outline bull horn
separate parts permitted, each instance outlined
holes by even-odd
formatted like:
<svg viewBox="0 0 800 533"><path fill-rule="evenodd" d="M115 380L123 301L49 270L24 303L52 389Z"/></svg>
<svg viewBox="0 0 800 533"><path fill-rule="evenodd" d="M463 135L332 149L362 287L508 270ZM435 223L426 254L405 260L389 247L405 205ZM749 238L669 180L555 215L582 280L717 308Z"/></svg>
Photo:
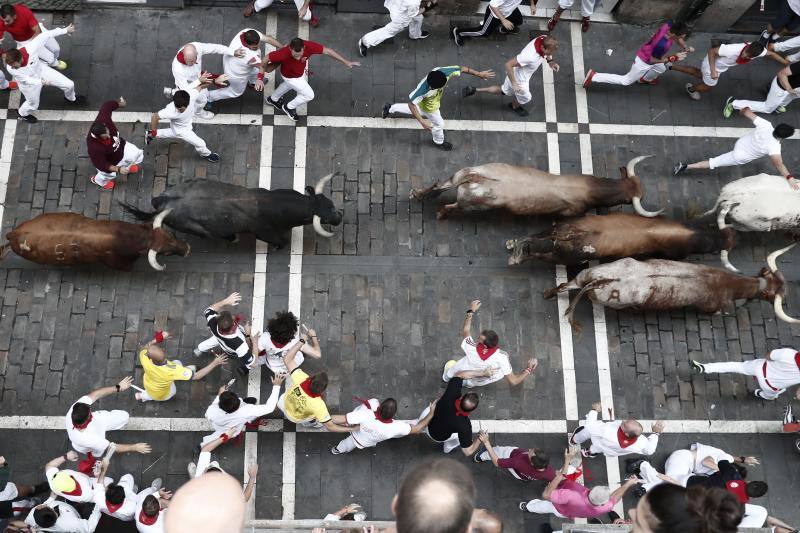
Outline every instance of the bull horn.
<svg viewBox="0 0 800 533"><path fill-rule="evenodd" d="M333 175L332 173L326 176L322 177L316 184L314 189L316 194L322 194L323 191L326 184L332 179Z"/></svg>
<svg viewBox="0 0 800 533"><path fill-rule="evenodd" d="M626 165L626 169L629 176L635 176L635 166L640 162L648 158L652 157L652 155L646 155L642 156L639 156L630 160Z"/></svg>
<svg viewBox="0 0 800 533"><path fill-rule="evenodd" d="M730 263L728 256L728 250L720 250L720 259L725 268L733 272L741 272Z"/></svg>
<svg viewBox="0 0 800 533"><path fill-rule="evenodd" d="M719 211L717 215L717 223L719 230L724 229L732 225L726 224L725 220L732 207L732 206L728 205L724 205Z"/></svg>
<svg viewBox="0 0 800 533"><path fill-rule="evenodd" d="M171 207L170 209L166 209L154 217L153 222L153 229L159 229L162 225L163 222L166 217L172 211Z"/></svg>
<svg viewBox="0 0 800 533"><path fill-rule="evenodd" d="M632 204L636 213L641 216L650 218L658 216L665 210L663 208L655 212L645 210L642 206L640 197L633 196L632 200Z"/></svg>
<svg viewBox="0 0 800 533"><path fill-rule="evenodd" d="M156 250L150 249L148 253L148 261L152 268L158 271L162 271L166 268L164 266L158 263L157 258L157 254Z"/></svg>
<svg viewBox="0 0 800 533"><path fill-rule="evenodd" d="M330 232L326 230L322 227L321 218L317 215L313 215L313 226L316 232L323 237L330 238L334 236L334 233Z"/></svg>
<svg viewBox="0 0 800 533"><path fill-rule="evenodd" d="M794 247L798 243L794 243L786 247L775 251L768 255L766 261L769 268L775 274L778 270L776 263L777 258L781 255Z"/></svg>
<svg viewBox="0 0 800 533"><path fill-rule="evenodd" d="M786 314L782 307L783 299L780 294L776 294L774 301L774 310L777 317L781 320L790 324L800 324L800 319L793 318Z"/></svg>

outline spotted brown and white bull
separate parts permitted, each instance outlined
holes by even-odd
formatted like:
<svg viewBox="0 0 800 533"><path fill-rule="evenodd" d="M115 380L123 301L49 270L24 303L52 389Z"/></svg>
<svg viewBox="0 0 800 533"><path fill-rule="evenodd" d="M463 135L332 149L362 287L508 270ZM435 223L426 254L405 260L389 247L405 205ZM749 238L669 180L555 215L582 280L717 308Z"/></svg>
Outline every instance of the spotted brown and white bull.
<svg viewBox="0 0 800 533"><path fill-rule="evenodd" d="M7 234L8 243L0 247L0 257L5 256L9 248L22 257L36 263L52 265L70 265L87 264L99 262L115 269L129 271L140 256L147 255L150 265L157 270L165 270L157 261L157 254L187 256L190 252L190 246L161 228L161 224L169 212L165 211L153 220L152 224L139 224L110 220L95 220L76 213L45 213L22 223Z"/></svg>
<svg viewBox="0 0 800 533"><path fill-rule="evenodd" d="M641 199L644 193L640 180L635 174L635 164L650 156L641 156L631 160L626 166L620 169L621 179L617 180L586 175L570 174L554 174L533 168L499 163L493 163L461 169L446 181L423 188L411 189L410 199L432 198L450 189L457 189L456 202L440 207L436 217L442 219L459 212L467 213L494 210L505 210L515 215L532 216L580 216L592 208L631 204L639 215L653 218L662 212L648 212L641 205Z"/></svg>
<svg viewBox="0 0 800 533"><path fill-rule="evenodd" d="M556 264L574 265L594 260L620 259L624 257L682 259L691 254L721 252L721 261L728 267L728 252L735 244L735 230L727 228L721 230L692 225L661 217L649 218L623 212L600 216L587 216L554 222L550 230L526 238L506 240L506 247L511 253L508 265L514 265L533 260L538 260Z"/></svg>
<svg viewBox="0 0 800 533"><path fill-rule="evenodd" d="M616 309L632 308L639 310L667 310L690 307L704 313L714 313L737 300L761 299L773 302L776 317L786 322L796 324L799 320L788 316L781 306L785 295L786 283L776 264L777 258L796 245L792 245L769 254L766 267L761 269L758 276L750 277L732 273L722 269L703 265L659 259L643 261L627 258L585 269L571 280L544 292L544 297L550 299L559 293L580 288L579 293L573 298L565 314L574 328L580 329L573 317L575 306L585 294L593 302Z"/></svg>

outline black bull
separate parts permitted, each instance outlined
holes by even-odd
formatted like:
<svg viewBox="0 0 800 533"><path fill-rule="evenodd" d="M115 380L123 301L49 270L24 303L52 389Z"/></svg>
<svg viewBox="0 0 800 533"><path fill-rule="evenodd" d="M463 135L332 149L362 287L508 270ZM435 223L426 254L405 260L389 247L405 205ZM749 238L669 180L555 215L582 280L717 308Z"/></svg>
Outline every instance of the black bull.
<svg viewBox="0 0 800 533"><path fill-rule="evenodd" d="M139 219L146 220L167 209L171 210L163 222L178 231L206 238L215 238L235 241L238 234L253 234L258 239L280 248L288 245L291 227L313 224L316 232L325 237L334 235L323 228L322 224L340 225L343 215L321 191L333 175L324 176L314 187L306 187L306 195L291 189L270 190L258 188L248 188L236 185L197 179L188 180L167 189L151 201L155 212L149 213L123 203L122 207Z"/></svg>

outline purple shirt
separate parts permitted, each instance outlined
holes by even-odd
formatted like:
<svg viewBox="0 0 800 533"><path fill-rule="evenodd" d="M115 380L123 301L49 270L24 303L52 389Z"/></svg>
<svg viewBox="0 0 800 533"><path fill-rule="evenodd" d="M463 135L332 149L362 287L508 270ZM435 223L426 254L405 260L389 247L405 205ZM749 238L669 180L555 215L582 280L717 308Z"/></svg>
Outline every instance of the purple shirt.
<svg viewBox="0 0 800 533"><path fill-rule="evenodd" d="M645 62L650 63L651 58L655 57L659 58L664 56L673 44L672 40L667 38L667 34L671 27L671 22L662 25L651 38L647 43L643 44L637 52L637 56Z"/></svg>
<svg viewBox="0 0 800 533"><path fill-rule="evenodd" d="M555 473L552 467L548 465L547 467L541 470L537 470L532 465L525 449L517 448L511 452L510 458L504 459L498 459L498 467L513 470L518 477L524 480L537 480L550 481L555 477Z"/></svg>
<svg viewBox="0 0 800 533"><path fill-rule="evenodd" d="M559 513L568 518L593 518L604 514L612 510L616 502L616 498L611 497L607 503L601 506L596 506L590 503L588 497L590 490L582 485L568 480L561 483L557 489L551 492L549 499Z"/></svg>

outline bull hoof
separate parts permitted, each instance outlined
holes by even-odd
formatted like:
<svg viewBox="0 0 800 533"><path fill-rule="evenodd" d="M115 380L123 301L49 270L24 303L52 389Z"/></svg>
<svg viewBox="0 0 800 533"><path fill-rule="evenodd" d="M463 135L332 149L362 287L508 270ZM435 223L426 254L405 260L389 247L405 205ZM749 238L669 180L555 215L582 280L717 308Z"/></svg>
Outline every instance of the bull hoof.
<svg viewBox="0 0 800 533"><path fill-rule="evenodd" d="M548 300L553 298L554 297L558 294L558 287L553 287L555 288L548 289L543 292L543 298Z"/></svg>
<svg viewBox="0 0 800 533"><path fill-rule="evenodd" d="M513 250L516 245L516 239L508 239L505 244L507 250Z"/></svg>

